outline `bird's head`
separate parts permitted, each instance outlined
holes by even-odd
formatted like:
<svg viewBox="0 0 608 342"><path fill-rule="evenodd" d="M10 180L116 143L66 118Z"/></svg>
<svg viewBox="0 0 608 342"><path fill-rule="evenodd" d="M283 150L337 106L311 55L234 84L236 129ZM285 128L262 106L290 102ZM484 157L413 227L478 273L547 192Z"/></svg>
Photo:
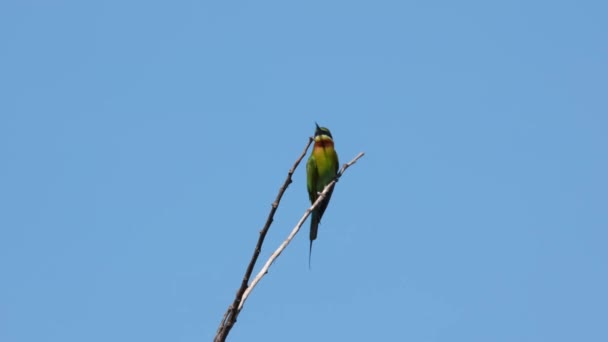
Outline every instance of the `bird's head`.
<svg viewBox="0 0 608 342"><path fill-rule="evenodd" d="M315 123L316 127L316 129L314 137L316 142L321 142L319 141L328 140L332 142L333 138L329 129L324 127L320 127L317 123Z"/></svg>

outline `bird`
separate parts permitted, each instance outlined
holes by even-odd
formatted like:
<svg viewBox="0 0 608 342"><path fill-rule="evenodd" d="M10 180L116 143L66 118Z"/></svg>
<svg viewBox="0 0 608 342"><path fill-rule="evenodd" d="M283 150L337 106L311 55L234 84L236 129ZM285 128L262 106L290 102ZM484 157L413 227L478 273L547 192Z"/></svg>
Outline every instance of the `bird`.
<svg viewBox="0 0 608 342"><path fill-rule="evenodd" d="M338 156L334 148L334 143L332 135L328 128L321 127L315 122L316 128L314 138L314 143L312 151L307 161L306 169L307 177L307 188L311 205L316 201L319 195L329 183L335 179L338 173L339 165ZM327 207L333 191L333 187L323 200L312 213L310 228L309 267L310 269L310 264L313 241L317 238L318 228L321 219Z"/></svg>

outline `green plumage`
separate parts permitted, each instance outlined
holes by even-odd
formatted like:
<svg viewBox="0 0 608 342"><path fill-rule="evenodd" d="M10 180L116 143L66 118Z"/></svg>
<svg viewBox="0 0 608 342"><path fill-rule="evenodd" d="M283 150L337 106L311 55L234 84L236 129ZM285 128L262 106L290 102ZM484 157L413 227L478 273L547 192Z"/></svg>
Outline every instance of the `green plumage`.
<svg viewBox="0 0 608 342"><path fill-rule="evenodd" d="M318 197L318 193L322 192L326 185L330 183L336 177L339 167L338 155L335 151L332 135L328 129L317 125L315 135L315 143L311 154L307 162L307 187L311 204L315 202ZM318 206L312 213L310 229L309 265L313 241L317 238L318 226L330 200L333 190L333 188Z"/></svg>

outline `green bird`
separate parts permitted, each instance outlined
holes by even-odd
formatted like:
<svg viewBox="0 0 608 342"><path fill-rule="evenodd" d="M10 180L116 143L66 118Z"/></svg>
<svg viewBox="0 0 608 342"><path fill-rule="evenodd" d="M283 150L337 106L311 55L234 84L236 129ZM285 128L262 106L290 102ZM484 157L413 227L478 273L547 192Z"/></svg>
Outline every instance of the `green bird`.
<svg viewBox="0 0 608 342"><path fill-rule="evenodd" d="M312 152L307 162L307 188L311 204L317 200L319 194L337 175L339 168L339 163L337 154L334 148L334 143L330 130L315 123L316 127ZM310 232L309 264L309 268L313 241L317 238L318 226L330 200L333 190L333 188L312 213Z"/></svg>

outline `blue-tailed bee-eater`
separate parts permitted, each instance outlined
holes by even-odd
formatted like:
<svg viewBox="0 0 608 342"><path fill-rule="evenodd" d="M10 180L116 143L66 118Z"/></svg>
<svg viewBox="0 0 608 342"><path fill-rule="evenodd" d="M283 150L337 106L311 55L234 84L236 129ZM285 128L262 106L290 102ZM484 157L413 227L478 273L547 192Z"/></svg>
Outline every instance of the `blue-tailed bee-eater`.
<svg viewBox="0 0 608 342"><path fill-rule="evenodd" d="M339 168L339 163L337 154L334 148L334 142L330 130L317 124L314 139L314 145L310 156L307 162L307 188L311 204L315 202L319 195L330 182L336 178ZM333 188L312 213L310 231L309 263L309 267L313 241L317 238L318 226L330 200L333 190Z"/></svg>

